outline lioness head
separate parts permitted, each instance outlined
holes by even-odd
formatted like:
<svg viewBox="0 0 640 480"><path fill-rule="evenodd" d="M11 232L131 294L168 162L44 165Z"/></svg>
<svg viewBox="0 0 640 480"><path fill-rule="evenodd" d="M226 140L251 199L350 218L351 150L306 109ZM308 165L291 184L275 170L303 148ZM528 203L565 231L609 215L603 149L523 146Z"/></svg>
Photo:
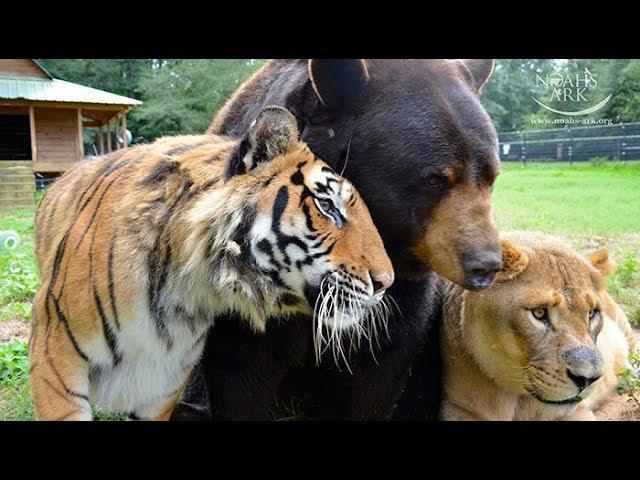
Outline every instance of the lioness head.
<svg viewBox="0 0 640 480"><path fill-rule="evenodd" d="M542 403L556 405L570 405L578 403L590 394L594 384L604 373L603 359L596 346L596 339L603 325L603 308L604 279L613 268L606 251L600 251L587 257L579 255L554 238L528 232L519 232L502 235L502 253L503 267L492 286L483 292L464 292L462 309L463 337L477 363L501 387L515 393L530 395Z"/></svg>

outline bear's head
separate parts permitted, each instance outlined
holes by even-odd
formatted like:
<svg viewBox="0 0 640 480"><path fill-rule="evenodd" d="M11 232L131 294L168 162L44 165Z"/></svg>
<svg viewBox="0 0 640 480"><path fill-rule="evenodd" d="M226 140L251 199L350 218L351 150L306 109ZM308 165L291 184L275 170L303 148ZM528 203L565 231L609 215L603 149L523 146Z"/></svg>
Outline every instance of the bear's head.
<svg viewBox="0 0 640 480"><path fill-rule="evenodd" d="M309 60L308 65L312 101L292 106L303 119L303 138L313 151L352 181L368 205L399 275L404 278L418 279L431 269L466 288L477 290L488 287L500 265L500 251L497 231L493 218L491 202L492 185L499 172L498 141L494 126L479 101L478 92L493 70L492 60Z"/></svg>
<svg viewBox="0 0 640 480"><path fill-rule="evenodd" d="M420 60L305 59L301 60L274 60L268 63L237 92L214 119L209 133L242 136L263 106L278 105L288 108L297 119L301 136L313 152L354 183L367 204L400 279L419 280L432 269L463 287L476 290L488 287L500 266L500 247L491 207L492 186L499 171L498 139L494 126L479 100L480 89L492 72L493 60Z"/></svg>

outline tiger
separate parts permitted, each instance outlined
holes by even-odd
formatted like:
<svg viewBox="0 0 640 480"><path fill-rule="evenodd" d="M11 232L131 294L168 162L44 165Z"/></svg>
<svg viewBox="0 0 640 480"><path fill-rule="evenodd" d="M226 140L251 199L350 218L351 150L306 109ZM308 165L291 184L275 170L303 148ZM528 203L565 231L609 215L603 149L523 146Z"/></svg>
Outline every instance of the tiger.
<svg viewBox="0 0 640 480"><path fill-rule="evenodd" d="M354 186L313 154L299 138L295 117L283 107L266 107L242 138L202 135L163 137L152 143L137 145L77 164L47 190L36 213L35 251L42 280L32 308L32 332L29 344L30 386L37 420L92 420L93 409L124 414L126 419L168 420L186 381L203 350L207 331L221 314L236 313L257 333L264 332L268 322L279 322L299 313L312 314L318 355L332 338L365 331L365 324L386 318L385 292L395 280L393 267L367 208Z"/></svg>

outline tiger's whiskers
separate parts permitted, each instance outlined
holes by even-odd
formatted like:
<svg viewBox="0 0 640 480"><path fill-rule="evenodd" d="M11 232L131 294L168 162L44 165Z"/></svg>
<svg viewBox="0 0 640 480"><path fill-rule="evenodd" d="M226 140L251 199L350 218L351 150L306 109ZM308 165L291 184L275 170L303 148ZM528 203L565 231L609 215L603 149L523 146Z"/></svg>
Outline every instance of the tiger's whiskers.
<svg viewBox="0 0 640 480"><path fill-rule="evenodd" d="M380 335L385 335L389 340L388 318L394 310L399 310L396 301L386 295L374 304L368 304L357 293L358 289L353 278L349 278L349 287L341 286L339 275L335 271L331 276L325 277L320 284L320 291L313 310L313 340L316 365L320 363L323 354L329 350L335 364L340 372L342 362L349 373L353 373L349 364L349 360L353 351L357 351L361 346L362 337L368 342L370 353L377 364L376 349L381 349L382 345Z"/></svg>

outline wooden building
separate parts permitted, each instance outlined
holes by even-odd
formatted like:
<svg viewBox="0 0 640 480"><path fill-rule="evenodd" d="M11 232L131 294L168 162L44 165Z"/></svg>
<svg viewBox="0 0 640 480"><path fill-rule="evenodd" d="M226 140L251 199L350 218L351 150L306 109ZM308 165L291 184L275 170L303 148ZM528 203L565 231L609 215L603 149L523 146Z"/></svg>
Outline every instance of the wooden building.
<svg viewBox="0 0 640 480"><path fill-rule="evenodd" d="M84 128L98 128L98 154L127 146L117 139L126 138L126 113L141 101L54 78L33 59L0 59L0 208L33 205L35 188L34 174L49 176L63 172L85 157L83 137Z"/></svg>

